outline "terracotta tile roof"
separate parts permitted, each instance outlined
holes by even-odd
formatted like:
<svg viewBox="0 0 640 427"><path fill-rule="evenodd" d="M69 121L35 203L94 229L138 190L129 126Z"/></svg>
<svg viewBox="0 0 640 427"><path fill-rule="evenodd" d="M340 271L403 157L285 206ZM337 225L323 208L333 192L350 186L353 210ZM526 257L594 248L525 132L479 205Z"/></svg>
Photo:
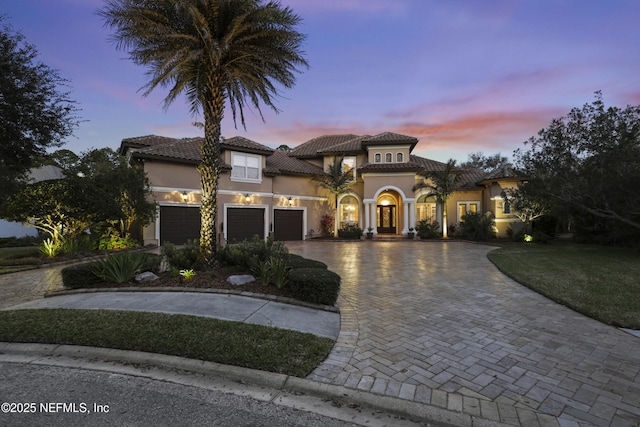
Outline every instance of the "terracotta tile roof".
<svg viewBox="0 0 640 427"><path fill-rule="evenodd" d="M367 163L357 168L358 172L419 172L423 170L423 167L417 162L410 161L403 163Z"/></svg>
<svg viewBox="0 0 640 427"><path fill-rule="evenodd" d="M292 149L289 155L299 158L308 158L321 157L320 150L341 144L359 137L358 135L352 134L343 134L341 135L326 135L314 138Z"/></svg>
<svg viewBox="0 0 640 427"><path fill-rule="evenodd" d="M289 152L281 150L275 150L271 156L267 157L266 162L267 169L264 173L282 174L320 175L324 173L321 167L312 164L294 157L290 156Z"/></svg>
<svg viewBox="0 0 640 427"><path fill-rule="evenodd" d="M147 135L145 136L127 138L123 139L120 146L119 153L123 155L125 154L128 148L140 148L153 146L160 145L176 141L179 139L173 138L154 135Z"/></svg>
<svg viewBox="0 0 640 427"><path fill-rule="evenodd" d="M424 171L424 173L441 171L445 169L446 164L441 162L429 159L414 155L410 155L410 161L416 163L420 165Z"/></svg>
<svg viewBox="0 0 640 427"><path fill-rule="evenodd" d="M503 166L505 167L498 168L484 176L483 180L509 179L518 179L520 178L516 172L515 172L511 166Z"/></svg>
<svg viewBox="0 0 640 427"><path fill-rule="evenodd" d="M236 136L229 139L224 139L221 143L221 148L234 150L235 149L239 149L243 152L248 152L256 154L269 155L274 152L274 149L240 136Z"/></svg>
<svg viewBox="0 0 640 427"><path fill-rule="evenodd" d="M473 189L477 189L478 183L482 180L485 175L484 171L477 169L465 169L461 171L461 179L458 186L459 189L465 189L469 190Z"/></svg>
<svg viewBox="0 0 640 427"><path fill-rule="evenodd" d="M412 149L418 143L418 139L414 137L398 134L390 132L386 132L370 137L365 138L363 141L363 146L378 145L383 145L392 144L390 145L410 144Z"/></svg>
<svg viewBox="0 0 640 427"><path fill-rule="evenodd" d="M163 159L196 164L201 161L200 148L203 138L195 138L181 139L167 138L166 143L149 145L144 148L132 148L132 157L136 159Z"/></svg>
<svg viewBox="0 0 640 427"><path fill-rule="evenodd" d="M362 142L364 139L369 137L369 134L364 136L356 137L341 143L336 144L322 149L318 150L318 153L325 154L356 154L363 151Z"/></svg>

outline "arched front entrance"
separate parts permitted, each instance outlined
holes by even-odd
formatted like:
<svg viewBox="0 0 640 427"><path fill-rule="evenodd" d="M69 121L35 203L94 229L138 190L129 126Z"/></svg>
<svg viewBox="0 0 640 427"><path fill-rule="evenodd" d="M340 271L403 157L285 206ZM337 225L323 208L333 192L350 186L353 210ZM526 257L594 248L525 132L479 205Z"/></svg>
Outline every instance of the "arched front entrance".
<svg viewBox="0 0 640 427"><path fill-rule="evenodd" d="M396 234L398 229L398 216L399 212L398 208L399 204L399 195L394 191L389 191L387 190L380 194L377 199L376 206L377 204L376 213L376 226L378 234Z"/></svg>

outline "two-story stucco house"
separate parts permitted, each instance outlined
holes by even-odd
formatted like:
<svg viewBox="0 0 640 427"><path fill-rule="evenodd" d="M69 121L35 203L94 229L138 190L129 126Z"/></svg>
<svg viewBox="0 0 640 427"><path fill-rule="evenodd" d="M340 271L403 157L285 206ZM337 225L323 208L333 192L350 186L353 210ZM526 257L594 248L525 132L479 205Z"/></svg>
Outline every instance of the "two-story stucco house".
<svg viewBox="0 0 640 427"><path fill-rule="evenodd" d="M271 234L278 240L300 240L320 235L320 219L325 215L335 215L335 228L340 229L349 224L358 226L364 230L370 227L378 235L404 235L421 219L443 222L441 209L428 189L413 191L414 187L428 172L442 170L445 164L411 154L418 140L413 137L386 132L375 136L331 135L317 137L301 144L290 151L273 149L242 137L224 139L221 145L222 174L219 181L217 229L220 237L230 242L258 236L265 237ZM203 138L176 139L156 135L123 139L119 150L133 162L141 163L149 178L159 209L156 222L144 229L143 236L145 244L169 241L178 244L199 237L200 219L199 213L200 179L196 167L200 159L199 148ZM475 170L464 171L462 185L447 202L447 214L450 225L459 223L465 213L491 211L495 214L498 233L504 235L508 227L520 223L504 204L500 194L503 188L517 186L518 180L510 169L506 168L487 175ZM353 173L356 183L348 193L339 196L336 209L335 198L313 178L325 172L336 156L342 160L344 170Z"/></svg>

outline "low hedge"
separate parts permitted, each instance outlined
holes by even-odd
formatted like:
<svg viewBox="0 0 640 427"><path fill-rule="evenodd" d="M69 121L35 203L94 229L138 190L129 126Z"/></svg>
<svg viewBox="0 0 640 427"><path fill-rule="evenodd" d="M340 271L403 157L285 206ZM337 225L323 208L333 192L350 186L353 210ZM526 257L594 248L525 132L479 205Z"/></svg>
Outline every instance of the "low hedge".
<svg viewBox="0 0 640 427"><path fill-rule="evenodd" d="M92 271L93 263L86 263L82 264L74 265L65 268L61 271L62 279L64 287L68 289L76 289L83 288L101 281Z"/></svg>
<svg viewBox="0 0 640 427"><path fill-rule="evenodd" d="M308 268L316 268L327 269L327 265L323 262L306 258L296 254L289 253L287 256L287 267L291 269Z"/></svg>
<svg viewBox="0 0 640 427"><path fill-rule="evenodd" d="M289 286L295 299L317 304L332 305L336 303L340 288L341 279L339 275L329 270L321 268L297 268L289 272Z"/></svg>

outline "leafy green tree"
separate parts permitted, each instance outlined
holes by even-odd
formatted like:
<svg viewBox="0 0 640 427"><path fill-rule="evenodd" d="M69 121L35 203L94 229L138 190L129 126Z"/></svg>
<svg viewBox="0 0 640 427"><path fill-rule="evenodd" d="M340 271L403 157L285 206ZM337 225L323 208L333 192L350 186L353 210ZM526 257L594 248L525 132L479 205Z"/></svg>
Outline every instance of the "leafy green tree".
<svg viewBox="0 0 640 427"><path fill-rule="evenodd" d="M480 169L487 173L491 172L497 169L511 165L507 157L502 156L500 152L492 155L486 155L482 152L468 153L468 160L462 163L458 166L462 169Z"/></svg>
<svg viewBox="0 0 640 427"><path fill-rule="evenodd" d="M109 224L108 231L102 231L128 238L131 233L133 224L146 225L155 219L157 205L152 200L152 194L149 182L142 168L128 165L126 159L111 149L105 148L91 150L83 154L76 163L64 171L76 192L76 204L85 212L89 213L95 224Z"/></svg>
<svg viewBox="0 0 640 427"><path fill-rule="evenodd" d="M128 166L126 160L109 148L85 152L76 162L64 170L65 178L57 180L39 182L27 185L19 192L12 196L2 209L1 216L12 221L31 223L37 228L48 235L55 245L60 246L64 243L75 240L89 228L98 231L98 235L118 233L123 237L127 237L134 222L145 226L155 218L156 206L150 199L152 194L146 177L142 169Z"/></svg>
<svg viewBox="0 0 640 427"><path fill-rule="evenodd" d="M543 129L526 143L530 147L528 151L516 150L517 166L557 206L557 210L569 211L581 224L592 224L591 229L597 228L596 221L605 224L612 236L640 235L640 137L640 106L628 106L623 109L616 107L605 107L601 93L597 91L595 101L580 108L573 108L566 117L554 119L547 129Z"/></svg>
<svg viewBox="0 0 640 427"><path fill-rule="evenodd" d="M461 182L462 171L456 167L456 161L450 158L442 171L433 171L426 174L427 180L420 182L413 187L413 191L426 188L431 190L435 196L437 201L440 205L442 210L442 234L444 238L448 238L447 208L446 203L449 198L457 188Z"/></svg>
<svg viewBox="0 0 640 427"><path fill-rule="evenodd" d="M23 34L13 32L10 26L1 23L4 17L0 16L0 206L19 188L30 168L37 166L37 159L45 154L48 148L62 145L64 138L72 134L78 123L76 103L70 99L69 93L59 89L67 85L67 81L59 76L58 71L37 60L38 52L33 45L26 42Z"/></svg>
<svg viewBox="0 0 640 427"><path fill-rule="evenodd" d="M550 213L552 209L552 205L549 199L539 192L534 190L532 187L534 183L526 182L519 185L518 188L507 188L502 191L501 195L505 203L509 203L512 213L524 223L524 232L531 233L531 225L533 221L541 217Z"/></svg>
<svg viewBox="0 0 640 427"><path fill-rule="evenodd" d="M200 247L204 263L211 264L215 261L218 181L220 173L220 149L221 125L226 101L230 105L234 121L238 112L241 123L245 125L243 109L249 104L255 107L262 117L260 102L278 112L273 100L279 93L279 87L290 88L295 82L295 71L308 65L302 54L301 45L305 37L295 29L301 20L291 9L276 2L265 3L260 0L108 0L106 6L97 13L105 19L105 25L115 29L114 40L118 49L127 50L134 63L148 68L148 82L144 87L146 96L157 87L169 87L169 92L165 99L165 109L181 94L185 93L194 115L202 110L204 118L204 142L201 147L202 160L198 168L201 176L202 193Z"/></svg>

